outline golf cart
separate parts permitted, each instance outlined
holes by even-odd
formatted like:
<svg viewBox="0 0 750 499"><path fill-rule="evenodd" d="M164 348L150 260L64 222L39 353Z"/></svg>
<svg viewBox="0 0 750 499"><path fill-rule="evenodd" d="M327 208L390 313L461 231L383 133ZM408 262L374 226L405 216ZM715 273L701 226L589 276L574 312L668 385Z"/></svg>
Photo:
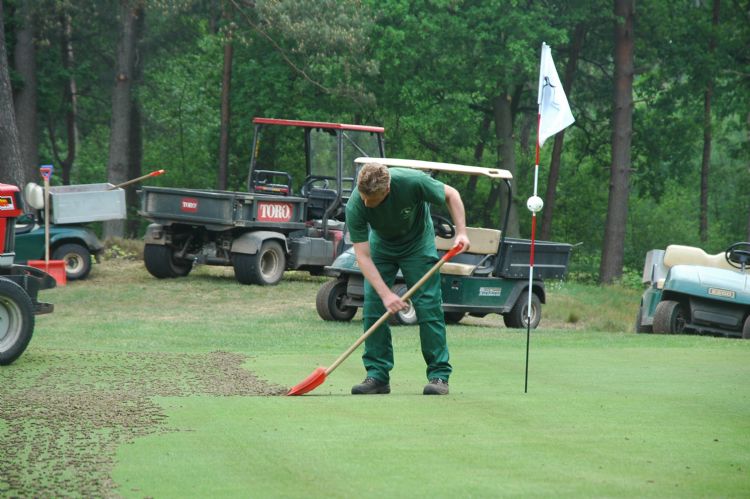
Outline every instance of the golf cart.
<svg viewBox="0 0 750 499"><path fill-rule="evenodd" d="M92 268L92 256L98 262L105 247L92 230L82 225L61 225L53 224L49 226L50 254L52 260L61 260L65 262L65 272L68 281L87 278ZM16 262L25 263L31 260L40 260L44 258L45 252L44 248L45 240L44 228L32 214L25 214L17 220L15 241L16 247Z"/></svg>
<svg viewBox="0 0 750 499"><path fill-rule="evenodd" d="M530 240L504 237L510 209L509 205L499 229L468 227L467 231L471 244L469 250L456 256L440 269L444 313L447 323L457 323L467 314L478 317L493 313L502 314L506 327L515 328L526 327L528 319L528 300ZM334 321L349 321L364 304L364 279L357 265L354 250L350 247L325 269L326 274L334 278L320 288L316 298L316 307L321 319ZM541 319L541 305L546 302L544 279L561 279L565 276L572 245L542 241L535 241L535 266L531 300L531 327L536 329ZM386 166L418 169L433 174L444 173L473 175L504 183L510 199L512 174L505 170L424 161L389 158L376 160ZM436 246L441 256L453 246L455 228L448 218L432 214L436 235ZM418 321L413 306L390 317L393 324L413 324ZM400 273L393 288L395 293L403 295L408 289ZM359 157L355 162L361 164L373 160Z"/></svg>
<svg viewBox="0 0 750 499"><path fill-rule="evenodd" d="M652 250L647 253L642 280L648 287L643 294L637 315L635 329L637 333L680 334L694 333L750 339L750 282L748 270L750 263L750 242L737 242L718 254L710 255L700 248L670 244L665 250Z"/></svg>

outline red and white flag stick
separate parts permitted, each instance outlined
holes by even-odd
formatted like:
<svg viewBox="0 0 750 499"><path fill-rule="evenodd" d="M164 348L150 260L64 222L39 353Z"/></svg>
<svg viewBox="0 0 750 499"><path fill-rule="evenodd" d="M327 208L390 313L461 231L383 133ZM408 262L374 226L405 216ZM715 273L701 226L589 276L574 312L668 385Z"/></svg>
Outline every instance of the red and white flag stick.
<svg viewBox="0 0 750 499"><path fill-rule="evenodd" d="M527 199L527 207L532 214L527 311L527 331L524 394L528 390L528 373L530 342L530 335L532 316L532 305L536 228L536 214L543 209L544 202L538 195L538 174L540 158L540 150L546 139L557 133L573 123L574 119L563 88L558 76L551 54L551 48L543 42L541 57L538 93L538 124L534 174L533 195Z"/></svg>

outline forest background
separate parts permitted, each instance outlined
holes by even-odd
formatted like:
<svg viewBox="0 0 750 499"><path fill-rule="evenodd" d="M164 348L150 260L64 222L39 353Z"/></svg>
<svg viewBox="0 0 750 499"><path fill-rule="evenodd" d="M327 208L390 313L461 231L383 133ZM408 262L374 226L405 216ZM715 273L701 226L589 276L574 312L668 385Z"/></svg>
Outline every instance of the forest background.
<svg viewBox="0 0 750 499"><path fill-rule="evenodd" d="M246 189L254 116L385 126L387 156L505 168L514 174L514 199L508 234L529 237L531 217L524 204L533 191L539 63L542 41L549 45L577 122L546 142L541 154L539 194L545 199L538 237L574 243L577 276L608 284L640 270L646 251L672 244L697 245L712 253L750 237L750 0L642 0L592 0L1 0L0 5L0 180L19 185L40 181L39 165L55 164L53 184L121 182L163 167L169 173L148 182L152 185L235 190ZM470 224L499 226L500 193L462 179L450 179L465 195ZM145 222L138 217L136 187L128 188L129 221L104 224L104 236L142 237Z"/></svg>

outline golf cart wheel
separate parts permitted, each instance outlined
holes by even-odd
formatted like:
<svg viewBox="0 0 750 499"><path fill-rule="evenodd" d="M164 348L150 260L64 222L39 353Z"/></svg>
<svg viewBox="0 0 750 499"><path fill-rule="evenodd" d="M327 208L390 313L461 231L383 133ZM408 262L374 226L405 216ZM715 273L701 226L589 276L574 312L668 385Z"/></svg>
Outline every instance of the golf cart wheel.
<svg viewBox="0 0 750 499"><path fill-rule="evenodd" d="M61 260L65 262L65 270L67 280L76 280L85 278L90 272L92 267L90 251L85 247L79 244L72 243L65 244L54 250L52 257L55 260Z"/></svg>
<svg viewBox="0 0 750 499"><path fill-rule="evenodd" d="M652 326L644 325L642 324L643 310L641 305L638 310L636 317L634 328L635 332L643 334L644 333L648 334L653 333Z"/></svg>
<svg viewBox="0 0 750 499"><path fill-rule="evenodd" d="M447 324L456 324L460 322L463 318L465 316L465 312L444 312L444 319Z"/></svg>
<svg viewBox="0 0 750 499"><path fill-rule="evenodd" d="M742 338L745 339L750 339L750 315L745 319L742 332Z"/></svg>
<svg viewBox="0 0 750 499"><path fill-rule="evenodd" d="M413 306L411 300L407 301L409 307L390 316L388 320L389 324L394 325L413 325L417 324L418 320L415 308ZM392 286L392 291L399 296L403 296L408 291L408 287L404 284L399 283Z"/></svg>
<svg viewBox="0 0 750 499"><path fill-rule="evenodd" d="M528 296L527 292L523 292L519 296L515 304L510 312L503 314L504 325L509 328L526 328L528 323ZM535 293L531 294L531 329L536 329L541 319L541 301Z"/></svg>
<svg viewBox="0 0 750 499"><path fill-rule="evenodd" d="M687 321L687 317L685 313L684 308L680 302L671 300L665 300L658 303L654 313L653 332L660 334L683 334Z"/></svg>
<svg viewBox="0 0 750 499"><path fill-rule="evenodd" d="M258 252L254 254L232 253L232 259L236 280L243 284L274 285L280 281L286 268L286 256L279 242L274 240L266 240L261 246Z"/></svg>
<svg viewBox="0 0 750 499"><path fill-rule="evenodd" d="M31 339L34 327L34 309L31 299L22 287L8 279L0 278L0 365L9 365L23 353Z"/></svg>
<svg viewBox="0 0 750 499"><path fill-rule="evenodd" d="M356 313L357 308L341 304L346 297L347 287L347 282L343 278L326 282L319 290L316 297L316 308L319 315L323 320L330 321L350 321Z"/></svg>
<svg viewBox="0 0 750 499"><path fill-rule="evenodd" d="M151 244L146 244L144 248L144 263L148 272L153 276L157 278L172 278L183 277L189 274L192 268L191 262L184 260L175 259L171 248L167 246Z"/></svg>

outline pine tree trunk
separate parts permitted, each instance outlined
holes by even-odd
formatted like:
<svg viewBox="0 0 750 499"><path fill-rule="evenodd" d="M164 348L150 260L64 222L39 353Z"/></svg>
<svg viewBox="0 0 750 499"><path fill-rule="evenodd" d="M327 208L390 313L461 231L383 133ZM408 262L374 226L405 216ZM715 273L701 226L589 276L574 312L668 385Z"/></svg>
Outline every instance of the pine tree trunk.
<svg viewBox="0 0 750 499"><path fill-rule="evenodd" d="M515 178L516 174L515 151L515 143L513 135L512 104L512 97L507 93L494 98L493 105L497 144L498 167L509 171ZM518 237L520 233L518 213L514 200L507 196L499 196L499 193L493 193L500 197L500 216L503 220L509 202L510 204L510 213L506 233L507 237ZM495 200L487 205L487 210L494 210Z"/></svg>
<svg viewBox="0 0 750 499"><path fill-rule="evenodd" d="M478 166L481 165L487 138L490 131L490 126L492 122L492 115L489 113L484 113L482 123L480 126L479 135L479 139L474 150L474 164ZM474 197L478 180L478 176L473 175L468 178L464 202L470 204Z"/></svg>
<svg viewBox="0 0 750 499"><path fill-rule="evenodd" d="M9 76L7 52L5 41L5 36L3 14L3 2L0 2L0 177L3 183L15 184L22 188L24 180L22 154L20 146L14 111L12 90Z"/></svg>
<svg viewBox="0 0 750 499"><path fill-rule="evenodd" d="M711 108L713 92L713 78L709 76L704 93L703 141L703 150L701 166L700 209L700 221L699 232L701 242L705 244L708 240L708 203L709 183L712 143L712 117ZM718 28L720 8L720 0L714 0L712 12L712 32L709 38L708 51L710 57L714 56L716 45L716 32Z"/></svg>
<svg viewBox="0 0 750 499"><path fill-rule="evenodd" d="M37 118L37 93L35 31L34 19L31 13L31 0L23 0L19 5L19 18L23 24L17 32L16 43L14 50L14 66L22 81L20 88L16 89L14 101L19 143L21 151L23 165L21 173L20 187L31 181L38 181L39 175L39 164Z"/></svg>
<svg viewBox="0 0 750 499"><path fill-rule="evenodd" d="M233 55L233 48L231 31L227 33L227 39L224 46L224 62L222 84L221 107L221 125L219 149L218 182L218 188L226 191L228 182L229 149L231 114L231 86Z"/></svg>
<svg viewBox="0 0 750 499"><path fill-rule="evenodd" d="M606 284L610 283L622 276L626 227L628 212L629 180L631 165L631 155L633 96L632 91L634 70L633 63L634 39L633 35L634 7L634 0L615 0L615 37L614 62L615 66L612 150L612 160L610 175L609 197L600 270L600 282Z"/></svg>
<svg viewBox="0 0 750 499"><path fill-rule="evenodd" d="M65 158L59 160L62 170L62 183L69 186L71 179L71 173L76 154L78 141L77 118L77 87L74 75L74 56L72 30L72 21L69 13L65 12L61 16L62 34L62 58L63 66L69 74L64 91L64 99L67 105L66 118L65 117L66 129L67 153Z"/></svg>
<svg viewBox="0 0 750 499"><path fill-rule="evenodd" d="M108 169L108 179L110 183L115 184L122 183L128 180L130 169L129 161L131 157L129 149L132 130L131 128L133 91L137 40L137 29L136 24L137 18L143 15L143 9L140 1L132 2L128 0L120 0L120 13L121 31L117 51L115 80L112 96L112 112ZM125 220L114 220L103 223L104 238L119 237L125 237Z"/></svg>

